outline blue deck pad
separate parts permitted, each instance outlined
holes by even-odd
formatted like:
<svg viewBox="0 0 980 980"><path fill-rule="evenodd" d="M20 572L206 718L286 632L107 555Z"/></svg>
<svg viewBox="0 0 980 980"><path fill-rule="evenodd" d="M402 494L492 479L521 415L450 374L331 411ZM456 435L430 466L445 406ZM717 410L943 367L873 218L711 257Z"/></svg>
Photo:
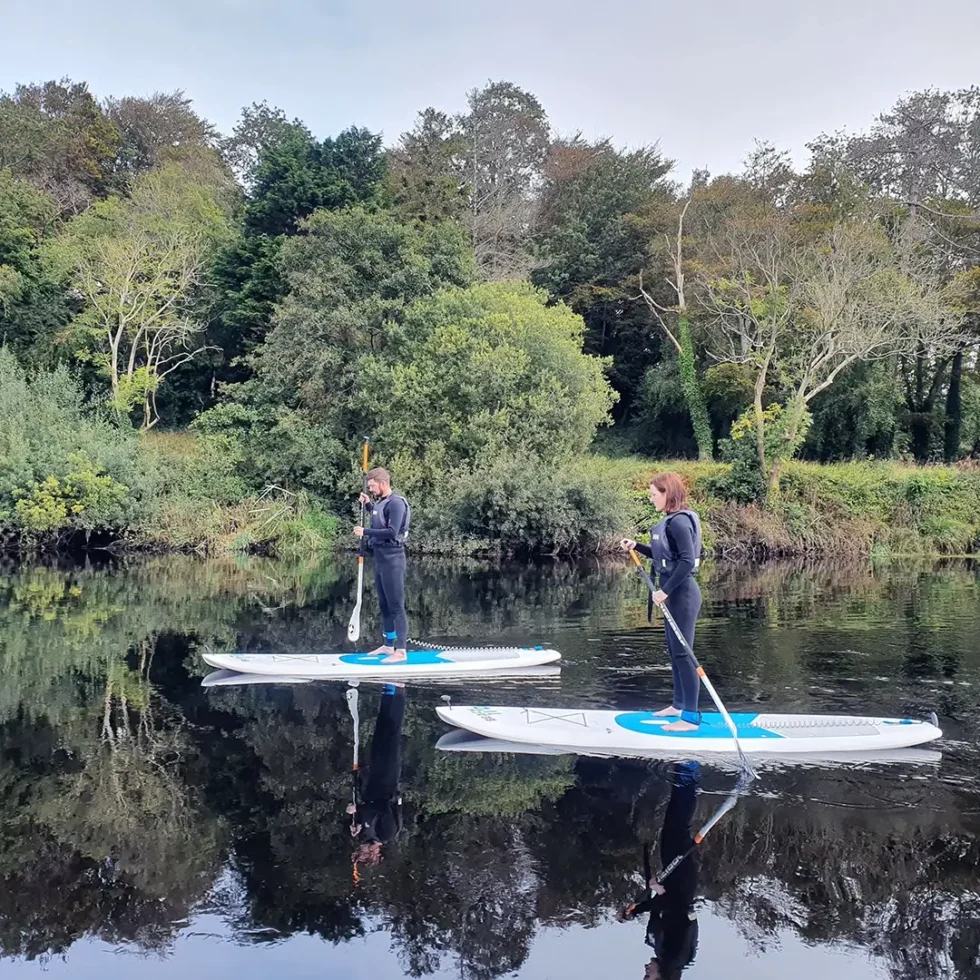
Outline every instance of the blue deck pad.
<svg viewBox="0 0 980 980"><path fill-rule="evenodd" d="M389 654L382 653L376 654L364 653L345 654L340 656L340 661L346 664L365 666L398 667L443 664L451 664L455 662L441 655L442 651L408 651L406 660L392 663L385 663L385 659Z"/></svg>
<svg viewBox="0 0 980 980"><path fill-rule="evenodd" d="M619 713L614 720L619 727L643 735L696 739L717 739L724 738L731 739L731 734L721 715L717 713L703 713L701 724L696 730L686 731L665 731L664 726L678 719L668 716L655 716L652 712L644 711ZM740 739L780 739L784 736L759 727L754 727L751 723L758 717L757 713L730 714Z"/></svg>

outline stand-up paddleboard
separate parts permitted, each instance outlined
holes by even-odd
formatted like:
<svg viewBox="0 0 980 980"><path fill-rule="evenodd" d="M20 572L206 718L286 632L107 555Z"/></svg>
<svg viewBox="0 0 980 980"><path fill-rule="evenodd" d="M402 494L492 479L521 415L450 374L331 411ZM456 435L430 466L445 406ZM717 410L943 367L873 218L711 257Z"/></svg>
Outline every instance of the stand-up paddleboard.
<svg viewBox="0 0 980 980"><path fill-rule="evenodd" d="M330 682L346 682L353 681L382 684L400 678L387 673L381 676L361 677L336 676L326 678L255 674L223 669L213 671L202 679L202 688L267 685L291 685L310 684L318 680ZM466 678L475 684L487 680L533 680L537 682L560 680L561 670L556 666L545 665L510 669L506 668L484 671L475 675L471 673L444 673L426 676L425 680L429 683L457 682Z"/></svg>
<svg viewBox="0 0 980 980"><path fill-rule="evenodd" d="M607 711L566 708L529 708L482 706L437 707L440 719L456 727L499 740L560 747L585 754L598 749L607 754L662 752L733 753L736 745L720 714L704 713L699 728L685 732L664 732L664 726L675 720L645 711ZM912 747L941 737L942 731L929 721L824 715L732 713L743 753L762 756L839 752L861 752Z"/></svg>
<svg viewBox="0 0 980 980"><path fill-rule="evenodd" d="M328 678L355 679L402 677L434 677L451 674L475 674L504 669L511 670L548 664L560 659L560 652L542 647L518 648L496 647L409 651L404 662L385 663L386 655L362 652L342 654L248 654L236 653L220 654L208 651L203 654L204 661L212 667L242 673L297 677L316 679Z"/></svg>
<svg viewBox="0 0 980 980"><path fill-rule="evenodd" d="M575 748L562 745L546 745L510 741L478 735L466 730L457 728L440 737L436 743L436 748L441 751L464 753L492 753L552 756L571 754L602 758L629 758L667 760L676 759L720 758L719 753L701 753L693 743L675 747L672 751L642 750L625 751ZM774 761L793 763L876 764L880 763L937 764L942 761L942 752L914 747L863 752L813 752L799 755L785 754L771 756ZM753 757L762 762L767 758L764 754L758 753ZM730 757L737 758L733 749Z"/></svg>

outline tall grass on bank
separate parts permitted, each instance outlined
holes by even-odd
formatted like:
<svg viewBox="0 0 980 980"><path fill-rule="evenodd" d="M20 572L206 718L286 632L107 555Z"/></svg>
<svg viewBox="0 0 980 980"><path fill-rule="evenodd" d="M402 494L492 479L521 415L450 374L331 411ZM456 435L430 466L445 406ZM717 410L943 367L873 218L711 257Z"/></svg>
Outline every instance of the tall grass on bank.
<svg viewBox="0 0 980 980"><path fill-rule="evenodd" d="M616 461L618 478L628 482L633 502L642 510L642 524L654 521L654 511L646 501L646 489L651 477L665 468L680 472L689 483L693 502L704 520L706 545L718 555L871 555L972 554L980 542L980 470L967 466L919 466L893 461L874 461L833 464L794 462L785 465L777 501L770 510L754 504L738 506L719 497L715 487L727 464L674 461L655 463L635 459Z"/></svg>

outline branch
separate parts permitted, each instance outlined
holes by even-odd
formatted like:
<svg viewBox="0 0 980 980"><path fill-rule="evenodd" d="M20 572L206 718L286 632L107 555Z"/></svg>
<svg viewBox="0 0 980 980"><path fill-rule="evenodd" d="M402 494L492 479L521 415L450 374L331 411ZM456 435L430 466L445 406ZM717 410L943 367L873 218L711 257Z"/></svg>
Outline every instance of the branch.
<svg viewBox="0 0 980 980"><path fill-rule="evenodd" d="M682 353L681 346L670 330L661 313L670 312L665 308L661 307L646 291L643 285L642 278L642 269L639 274L639 282L640 294L646 302L652 314L666 334L677 350L678 354Z"/></svg>

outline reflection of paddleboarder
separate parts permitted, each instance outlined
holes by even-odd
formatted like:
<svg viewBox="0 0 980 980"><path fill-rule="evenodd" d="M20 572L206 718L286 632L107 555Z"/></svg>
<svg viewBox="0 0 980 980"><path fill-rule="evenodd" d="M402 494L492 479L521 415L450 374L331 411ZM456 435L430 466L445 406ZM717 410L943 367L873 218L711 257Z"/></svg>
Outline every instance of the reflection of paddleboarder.
<svg viewBox="0 0 980 980"><path fill-rule="evenodd" d="M628 920L649 912L646 934L646 943L654 948L655 956L646 967L645 980L678 980L685 968L693 962L696 953L699 930L694 904L699 882L700 868L700 855L695 844L694 819L697 803L698 763L680 763L671 767L672 787L661 834L660 851L663 868L668 869L677 858L681 861L660 882L650 874L649 861L643 870L648 880L644 897L620 912L620 920Z"/></svg>
<svg viewBox="0 0 980 980"><path fill-rule="evenodd" d="M347 812L352 815L351 835L360 842L352 857L355 866L376 866L382 860L382 846L396 837L402 828L401 800L399 788L401 765L401 742L406 702L404 685L387 683L384 687L371 745L369 762L366 775L359 771L355 787L354 802L348 805Z"/></svg>

